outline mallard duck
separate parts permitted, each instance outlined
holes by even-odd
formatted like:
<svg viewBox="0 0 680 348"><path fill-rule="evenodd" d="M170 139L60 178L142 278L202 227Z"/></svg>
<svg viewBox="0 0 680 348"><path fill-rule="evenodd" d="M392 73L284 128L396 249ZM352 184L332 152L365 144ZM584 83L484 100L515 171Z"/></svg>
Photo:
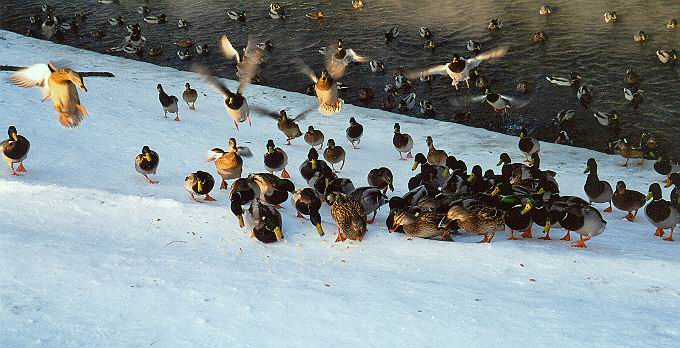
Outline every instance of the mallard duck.
<svg viewBox="0 0 680 348"><path fill-rule="evenodd" d="M178 22L178 28L187 28L189 24L187 23L189 22L183 19L179 19Z"/></svg>
<svg viewBox="0 0 680 348"><path fill-rule="evenodd" d="M533 88L533 82L532 82L528 80L522 80L517 83L516 87L516 91L517 91L524 94L530 93Z"/></svg>
<svg viewBox="0 0 680 348"><path fill-rule="evenodd" d="M139 14L143 14L141 15L148 14L149 12L149 10L148 6L144 5L137 8L138 15Z"/></svg>
<svg viewBox="0 0 680 348"><path fill-rule="evenodd" d="M421 114L425 116L434 116L436 112L433 105L429 100L425 99L419 102L420 110Z"/></svg>
<svg viewBox="0 0 680 348"><path fill-rule="evenodd" d="M661 175L667 177L672 173L680 172L680 163L674 160L673 161L661 155L657 160L653 166L656 172Z"/></svg>
<svg viewBox="0 0 680 348"><path fill-rule="evenodd" d="M30 147L30 142L24 137L18 134L16 129L13 125L8 128L8 134L9 138L1 142L0 143L0 151L4 159L10 167L13 176L18 176L18 172L26 172L23 162L27 157ZM14 165L16 163L20 163L15 172Z"/></svg>
<svg viewBox="0 0 680 348"><path fill-rule="evenodd" d="M530 214L533 207L531 202L529 200L524 204L518 204L514 206L505 213L504 218L505 225L509 228L511 232L509 240L517 240L518 238L514 236L514 232L519 231L526 232L527 230L531 230L533 223L532 214Z"/></svg>
<svg viewBox="0 0 680 348"><path fill-rule="evenodd" d="M430 29L426 27L420 27L419 29L419 33L422 38L428 39L432 37L432 33Z"/></svg>
<svg viewBox="0 0 680 348"><path fill-rule="evenodd" d="M288 179L282 179L270 173L256 173L254 174L250 174L247 178L247 182L250 188L253 189L257 198L262 201L277 207L288 199L288 193L293 193L295 190L295 185Z"/></svg>
<svg viewBox="0 0 680 348"><path fill-rule="evenodd" d="M670 202L663 199L660 185L658 183L654 183L649 186L649 192L646 198L647 201L652 200L645 208L645 214L650 222L657 228L655 235L661 237L664 235L664 230L671 229L671 235L663 239L667 241L673 241L673 235L674 229L680 222L680 213L677 208Z"/></svg>
<svg viewBox="0 0 680 348"><path fill-rule="evenodd" d="M161 24L166 22L166 16L165 14L161 14L159 15L145 16L144 19L145 22L151 24Z"/></svg>
<svg viewBox="0 0 680 348"><path fill-rule="evenodd" d="M387 196L384 195L380 187L372 186L366 187L360 187L353 190L348 194L352 197L357 200L361 203L364 210L367 214L373 213L372 219L366 223L373 224L379 208L387 202Z"/></svg>
<svg viewBox="0 0 680 348"><path fill-rule="evenodd" d="M636 165L640 165L644 164L644 159L645 153L643 149L634 147L628 143L626 139L622 139L615 142L609 144L609 147L613 150L617 151L620 155L626 159L625 163L621 166L626 167L630 159L640 159L640 162Z"/></svg>
<svg viewBox="0 0 680 348"><path fill-rule="evenodd" d="M643 43L647 41L647 36L645 32L643 31L639 31L635 33L633 38L635 42Z"/></svg>
<svg viewBox="0 0 680 348"><path fill-rule="evenodd" d="M147 176L151 174L156 174L157 169L159 162L159 158L158 154L154 151L150 150L149 146L144 146L141 153L136 156L135 161L135 168L137 172L143 175L146 180L149 184L155 184L159 181L152 180Z"/></svg>
<svg viewBox="0 0 680 348"><path fill-rule="evenodd" d="M552 14L552 8L548 5L542 5L539 10L539 13L540 15L549 16Z"/></svg>
<svg viewBox="0 0 680 348"><path fill-rule="evenodd" d="M207 44L196 45L195 48L197 54L205 55L209 54L210 50L209 48L209 44L205 43Z"/></svg>
<svg viewBox="0 0 680 348"><path fill-rule="evenodd" d="M195 89L191 88L190 84L187 82L185 85L185 90L183 93L183 99L190 109L195 110L195 103L197 99L198 95L198 93Z"/></svg>
<svg viewBox="0 0 680 348"><path fill-rule="evenodd" d="M421 76L438 75L448 75L452 80L452 84L458 91L458 84L463 81L469 89L470 72L484 61L503 57L507 52L507 47L500 47L479 54L472 58L466 58L454 53L450 63L436 66L423 70L407 74L407 77L412 78Z"/></svg>
<svg viewBox="0 0 680 348"><path fill-rule="evenodd" d="M529 167L521 163L512 163L510 156L506 153L502 153L499 157L499 161L497 162L497 166L502 165L501 171L501 175L508 179L508 180L513 177L513 175L517 169L521 169L524 171L523 176L528 176L528 171Z"/></svg>
<svg viewBox="0 0 680 348"><path fill-rule="evenodd" d="M296 121L303 118L306 113L301 114L294 118L293 119L289 118L285 110L281 110L279 113L277 126L280 131L287 137L287 145L290 145L292 140L303 135Z"/></svg>
<svg viewBox="0 0 680 348"><path fill-rule="evenodd" d="M393 27L390 29L384 34L385 42L387 44L391 43L395 38L399 36L400 33L397 27Z"/></svg>
<svg viewBox="0 0 680 348"><path fill-rule="evenodd" d="M558 112L555 118L556 124L561 125L562 125L573 120L575 115L575 111L571 109L563 109Z"/></svg>
<svg viewBox="0 0 680 348"><path fill-rule="evenodd" d="M639 209L640 209L645 205L646 201L645 195L637 191L627 189L626 184L622 181L618 181L616 185L616 189L613 195L612 200L614 207L625 212L627 212L626 219L631 222L635 221Z"/></svg>
<svg viewBox="0 0 680 348"><path fill-rule="evenodd" d="M675 18L671 18L667 24L666 27L669 29L674 29L678 28L678 22Z"/></svg>
<svg viewBox="0 0 680 348"><path fill-rule="evenodd" d="M519 148L525 156L527 162L532 154L540 152L540 144L538 140L534 137L530 137L526 128L521 128L519 135L520 139L518 143Z"/></svg>
<svg viewBox="0 0 680 348"><path fill-rule="evenodd" d="M369 66L372 72L376 74L384 74L385 72L384 63L381 61L376 60L373 60L369 61Z"/></svg>
<svg viewBox="0 0 680 348"><path fill-rule="evenodd" d="M616 11L609 11L604 13L604 19L606 23L614 23L618 21L618 17Z"/></svg>
<svg viewBox="0 0 680 348"><path fill-rule="evenodd" d="M640 104L643 100L643 96L642 94L644 91L636 87L624 87L623 92L624 90L624 98L629 101L634 105L636 105Z"/></svg>
<svg viewBox="0 0 680 348"><path fill-rule="evenodd" d="M318 159L318 153L315 148L311 147L309 151L307 156L307 160L302 163L299 169L301 175L308 183L312 177L313 177L315 173L326 171L332 172L332 170L325 161Z"/></svg>
<svg viewBox="0 0 680 348"><path fill-rule="evenodd" d="M578 99L581 106L587 109L588 109L593 97L588 86L583 85L578 88L577 93L577 99Z"/></svg>
<svg viewBox="0 0 680 348"><path fill-rule="evenodd" d="M286 178L290 178L290 176L286 170L286 166L288 162L288 157L286 153L283 149L276 147L272 139L269 139L266 145L267 151L264 156L264 160L265 168L271 173L281 171L281 177Z"/></svg>
<svg viewBox="0 0 680 348"><path fill-rule="evenodd" d="M43 4L42 6L41 4L41 11L44 12L48 13L52 13L53 9L52 6L51 6L47 4Z"/></svg>
<svg viewBox="0 0 680 348"><path fill-rule="evenodd" d="M471 39L467 41L466 46L467 51L477 53L481 52L481 44L478 42Z"/></svg>
<svg viewBox="0 0 680 348"><path fill-rule="evenodd" d="M229 10L227 13L228 17L233 20L238 21L245 22L246 20L246 15L244 11L240 10Z"/></svg>
<svg viewBox="0 0 680 348"><path fill-rule="evenodd" d="M400 157L399 160L404 160L402 153L407 153L406 159L413 158L411 153L413 146L413 140L410 135L405 133L401 133L400 128L400 124L395 122L394 127L393 144L396 149L399 153Z"/></svg>
<svg viewBox="0 0 680 348"><path fill-rule="evenodd" d="M362 0L352 0L352 8L356 10L362 9L364 8L364 4Z"/></svg>
<svg viewBox="0 0 680 348"><path fill-rule="evenodd" d="M310 217L310 221L315 227L320 236L324 236L324 231L321 225L321 217L318 210L321 208L321 201L319 195L311 188L305 188L294 192L292 196L293 204L297 212L297 217L301 218L305 215Z"/></svg>
<svg viewBox="0 0 680 348"><path fill-rule="evenodd" d="M338 86L336 80L338 78L345 72L343 68L335 69L335 77L330 73L328 69L323 69L319 78L318 79L312 70L305 66L306 67L302 67L303 71L314 83L314 90L319 103L319 112L326 116L330 116L337 112L341 111L344 101L338 97Z"/></svg>
<svg viewBox="0 0 680 348"><path fill-rule="evenodd" d="M446 220L456 222L460 228L471 234L485 235L483 239L480 243L490 243L497 231L503 231L505 228L505 224L502 211L492 207L486 206L471 206L467 208L463 206L453 206L447 211L446 218L442 223L448 222Z"/></svg>
<svg viewBox="0 0 680 348"><path fill-rule="evenodd" d="M404 233L408 236L428 239L432 239L439 236L441 240L450 240L450 236L448 230L444 228L440 228L440 223L444 217L444 215L440 213L431 211L427 212L414 211L410 209L398 208L394 213L392 226L389 230L390 234L401 227Z"/></svg>
<svg viewBox="0 0 680 348"><path fill-rule="evenodd" d="M158 46L156 47L152 47L148 49L147 55L152 57L159 56L163 51L163 50L162 46Z"/></svg>
<svg viewBox="0 0 680 348"><path fill-rule="evenodd" d="M329 197L334 193L339 193L348 194L355 190L355 186L351 179L345 178L340 178L336 176L332 180L328 180L325 185L325 196L329 205L332 205L332 197Z"/></svg>
<svg viewBox="0 0 680 348"><path fill-rule="evenodd" d="M58 32L57 28L58 26L57 18L56 17L52 15L48 15L45 21L42 23L41 28L42 34L49 39L53 38Z"/></svg>
<svg viewBox="0 0 680 348"><path fill-rule="evenodd" d="M176 114L175 121L180 121L178 107L178 98L175 96L170 96L166 94L161 84L157 84L157 89L159 93L159 100L164 110L164 117L167 118L167 114L168 112Z"/></svg>
<svg viewBox="0 0 680 348"><path fill-rule="evenodd" d="M10 77L9 81L15 85L24 88L39 87L43 96L43 100L51 99L55 109L59 115L59 122L65 127L70 128L74 128L78 126L89 113L80 102L77 87L86 92L87 88L85 87L82 75L72 69L66 68L57 68L51 62L47 64L35 64L27 68L19 70Z"/></svg>
<svg viewBox="0 0 680 348"><path fill-rule="evenodd" d="M214 161L218 173L222 179L220 189L227 189L228 185L227 180L238 179L242 176L243 157L252 157L252 153L248 147L238 147L235 138L229 138L229 148L226 152L219 148L214 148L209 152L208 161Z"/></svg>
<svg viewBox="0 0 680 348"><path fill-rule="evenodd" d="M229 191L230 209L237 218L239 223L239 227L244 227L243 206L252 202L256 197L255 189L251 185L250 181L246 178L237 178L232 184L231 190Z"/></svg>
<svg viewBox="0 0 680 348"><path fill-rule="evenodd" d="M680 211L680 173L671 173L664 181L666 189L671 186L675 186L674 187L671 193L671 198L670 202Z"/></svg>
<svg viewBox="0 0 680 348"><path fill-rule="evenodd" d="M362 241L367 230L367 215L363 207L359 201L346 194L340 193L334 193L332 199L333 203L331 207L331 215L338 227L338 236L335 242L341 242L347 239Z"/></svg>
<svg viewBox="0 0 680 348"><path fill-rule="evenodd" d="M253 228L251 236L264 243L271 243L282 240L284 237L282 230L282 220L279 212L272 206L255 199L250 206L247 214L249 221Z"/></svg>
<svg viewBox="0 0 680 348"><path fill-rule="evenodd" d="M497 19L491 19L487 27L487 28L490 32L494 32L502 28L502 22Z"/></svg>
<svg viewBox="0 0 680 348"><path fill-rule="evenodd" d="M390 169L385 167L376 168L369 171L367 178L367 181L369 185L381 188L385 194L389 188L390 191L394 191L393 180L393 175Z"/></svg>
<svg viewBox="0 0 680 348"><path fill-rule="evenodd" d="M563 220L559 223L568 231L572 231L579 234L579 239L572 247L584 248L588 246L584 243L592 238L592 237L597 236L604 232L607 223L598 210L588 205L576 205L569 208L570 212L573 216L571 223L567 223L568 220Z"/></svg>
<svg viewBox="0 0 680 348"><path fill-rule="evenodd" d="M310 12L306 14L306 17L312 20L321 20L325 19L325 16L324 12L320 11L316 11L314 12Z"/></svg>
<svg viewBox="0 0 680 348"><path fill-rule="evenodd" d="M407 78L400 74L399 74L394 77L394 81L395 93L396 91L397 90L408 91L412 88L412 84L411 83ZM415 101L415 94L413 94L413 101ZM388 93L387 89L387 85L385 89Z"/></svg>
<svg viewBox="0 0 680 348"><path fill-rule="evenodd" d="M594 116L598 122L599 123L603 126L607 127L611 126L615 126L619 121L619 115L617 111L613 109L611 113L607 113L599 111L594 113Z"/></svg>
<svg viewBox="0 0 680 348"><path fill-rule="evenodd" d="M597 163L594 158L590 158L587 162L587 166L583 174L588 174L586 182L584 186L584 190L589 199L589 203L609 203L609 207L604 210L606 212L612 212L612 203L613 191L611 185L606 181L599 180L597 169Z"/></svg>
<svg viewBox="0 0 680 348"><path fill-rule="evenodd" d="M633 70L632 69L628 69L624 74L624 78L623 79L626 86L627 87L632 87L639 86L641 79L639 75Z"/></svg>
<svg viewBox="0 0 680 348"><path fill-rule="evenodd" d="M362 87L359 92L358 97L359 101L364 104L367 104L371 102L374 98L374 93L371 87Z"/></svg>
<svg viewBox="0 0 680 348"><path fill-rule="evenodd" d="M130 24L126 25L126 30L127 28L128 33L132 34L133 33L141 33L141 26L137 23L133 23L135 24Z"/></svg>
<svg viewBox="0 0 680 348"><path fill-rule="evenodd" d="M427 159L427 163L436 166L446 166L446 161L448 157L446 151L435 148L432 137L427 135L426 142L428 148Z"/></svg>
<svg viewBox="0 0 680 348"><path fill-rule="evenodd" d="M320 130L315 129L314 127L310 125L307 131L304 135L304 139L306 143L312 147L314 147L318 145L320 145L320 146L319 150L323 148L324 136L323 132Z"/></svg>
<svg viewBox="0 0 680 348"><path fill-rule="evenodd" d="M114 18L113 17L108 19L108 23L112 26L119 26L124 24L124 20L122 16L118 15L120 16L118 16Z"/></svg>
<svg viewBox="0 0 680 348"><path fill-rule="evenodd" d="M284 19L286 18L285 13L283 9L279 3L271 3L270 6L269 14L272 19Z"/></svg>
<svg viewBox="0 0 680 348"><path fill-rule="evenodd" d="M578 73L574 72L570 72L570 77L568 78L553 76L546 76L547 81L553 84L560 86L570 86L575 88L580 86L581 81L581 77Z"/></svg>
<svg viewBox="0 0 680 348"><path fill-rule="evenodd" d="M190 51L188 50L179 50L178 52L177 50L177 55L182 61L191 59L192 55Z"/></svg>
<svg viewBox="0 0 680 348"><path fill-rule="evenodd" d="M369 59L356 53L353 49L344 47L343 41L340 38L335 45L335 48L330 56L331 62L338 64L345 67L354 62L359 63L364 63L369 61ZM325 56L329 54L324 53ZM327 52L331 54L331 51Z"/></svg>
<svg viewBox="0 0 680 348"><path fill-rule="evenodd" d="M344 167L346 154L344 149L340 146L336 145L334 139L328 139L326 148L323 154L326 161L331 164L332 169L337 172L334 167L335 164L342 162L340 169L341 171Z"/></svg>
<svg viewBox="0 0 680 348"><path fill-rule="evenodd" d="M538 31L534 33L532 37L532 41L537 43L544 42L547 38L547 37L544 31Z"/></svg>
<svg viewBox="0 0 680 348"><path fill-rule="evenodd" d="M423 45L423 48L431 50L434 50L436 48L436 44L431 40L426 40Z"/></svg>
<svg viewBox="0 0 680 348"><path fill-rule="evenodd" d="M671 62L673 63L678 61L679 60L678 51L674 49L672 50L657 50L656 53L658 59L661 63L665 64Z"/></svg>
<svg viewBox="0 0 680 348"><path fill-rule="evenodd" d="M195 195L205 195L204 201L217 201L209 195L214 186L214 180L213 176L209 173L201 171L197 171L188 175L185 179L185 189L190 193L192 200L193 200L199 203L204 203L197 200Z"/></svg>
<svg viewBox="0 0 680 348"><path fill-rule="evenodd" d="M495 112L502 112L500 111L506 112L510 110L511 104L510 100L508 98L490 90L490 89L486 88L485 92L484 99L488 104L492 106Z"/></svg>
<svg viewBox="0 0 680 348"><path fill-rule="evenodd" d="M346 136L348 140L351 144L354 149L358 149L359 144L363 133L363 125L357 122L355 118L351 117L349 121L350 125L346 130Z"/></svg>

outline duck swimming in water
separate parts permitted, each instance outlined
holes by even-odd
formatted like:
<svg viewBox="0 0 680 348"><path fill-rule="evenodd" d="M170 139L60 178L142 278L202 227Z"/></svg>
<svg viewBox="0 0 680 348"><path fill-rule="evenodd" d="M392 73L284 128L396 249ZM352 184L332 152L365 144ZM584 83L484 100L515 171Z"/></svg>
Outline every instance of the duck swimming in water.
<svg viewBox="0 0 680 348"><path fill-rule="evenodd" d="M426 75L448 75L452 80L452 84L458 91L458 84L463 81L469 89L470 72L484 61L503 57L507 52L507 47L501 47L477 55L473 58L466 58L462 57L457 54L454 54L450 63L428 68L428 69L407 74L407 78L413 78L420 77L421 74Z"/></svg>
<svg viewBox="0 0 680 348"><path fill-rule="evenodd" d="M678 23L677 19L673 18L671 19L670 19L666 26L669 29L677 29L678 27Z"/></svg>
<svg viewBox="0 0 680 348"><path fill-rule="evenodd" d="M605 12L604 17L605 22L608 23L614 23L618 21L618 16L616 12L617 11L607 11L609 12Z"/></svg>
<svg viewBox="0 0 680 348"><path fill-rule="evenodd" d="M491 19L487 27L487 28L490 32L494 32L502 28L503 23L497 19Z"/></svg>
<svg viewBox="0 0 680 348"><path fill-rule="evenodd" d="M666 64L670 62L675 63L679 61L679 59L678 51L674 49L672 50L657 50L656 53L658 59L662 64Z"/></svg>
<svg viewBox="0 0 680 348"><path fill-rule="evenodd" d="M285 19L286 17L285 13L283 9L279 3L271 3L270 6L269 10L269 14L272 19Z"/></svg>

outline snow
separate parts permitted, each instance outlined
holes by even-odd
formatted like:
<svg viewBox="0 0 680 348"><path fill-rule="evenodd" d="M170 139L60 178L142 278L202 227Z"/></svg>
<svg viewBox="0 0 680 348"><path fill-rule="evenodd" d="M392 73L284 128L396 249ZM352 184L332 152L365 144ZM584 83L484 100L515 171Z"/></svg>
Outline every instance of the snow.
<svg viewBox="0 0 680 348"><path fill-rule="evenodd" d="M301 138L288 147L272 119L254 116L252 128L244 124L237 133L223 106L222 97L201 82L195 74L72 48L0 31L0 63L7 65L27 65L51 60L68 62L78 71L113 71L115 78L85 78L88 91L80 96L90 115L78 129L63 129L50 103L41 103L38 92L0 83L0 106L3 130L12 123L33 144L25 164L29 175L13 178L6 166L0 170L0 346L107 346L215 347L314 346L556 346L680 346L680 271L677 244L659 240L642 212L635 223L627 222L620 211L604 215L609 223L604 234L589 241L587 249L573 249L567 242L530 240L509 241L499 233L491 244L476 244L480 237L456 237L454 243L406 238L403 234L388 234L384 222L388 210L383 207L363 242L334 243L334 226L327 207L322 212L326 235L320 238L308 220L297 219L290 203L283 209L285 241L267 246L247 237L228 208L226 192L212 192L218 202L197 205L182 188L185 175L200 169L217 175L213 164L205 162L206 151L217 146L225 148L229 136L250 147L256 157L246 160L244 173L264 171L262 157L268 137L288 151L292 179L299 187L304 183L297 170L309 149ZM363 186L369 169L387 165L395 174L397 193L404 194L412 162L400 161L391 144L393 122L400 122L402 131L413 135L417 151L425 151L425 136L434 136L435 144L469 163L494 168L500 152L507 152L516 160L522 160L515 137L458 125L345 105L341 113L329 118L315 113L300 123L303 129L312 124L348 150L348 161L341 175ZM660 179L650 166L621 168L622 158L586 150L543 143L541 167L556 170L563 194L583 195L585 160L596 157L601 177L613 183L624 178L629 188L645 192L650 182ZM316 103L313 97L260 86L248 86L249 103L297 113ZM186 81L201 92L194 112L182 104L179 123L163 118L155 86L160 82L170 94L180 96ZM148 185L134 169L133 159L145 144L160 154L159 185ZM360 150L352 150L343 133L352 115L365 126Z"/></svg>

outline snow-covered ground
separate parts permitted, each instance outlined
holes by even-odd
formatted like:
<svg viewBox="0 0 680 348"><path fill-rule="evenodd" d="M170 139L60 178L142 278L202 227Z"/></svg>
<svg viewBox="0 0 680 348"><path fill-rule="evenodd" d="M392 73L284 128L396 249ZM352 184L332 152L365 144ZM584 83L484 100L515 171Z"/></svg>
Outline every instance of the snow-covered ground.
<svg viewBox="0 0 680 348"><path fill-rule="evenodd" d="M245 172L263 172L262 156L268 137L281 146L285 141L272 119L259 116L236 132L219 96L194 74L80 50L0 31L0 65L23 65L62 59L79 71L112 71L116 78L85 78L89 92L80 96L90 115L78 129L62 129L50 102L41 103L38 92L0 83L0 129L13 125L33 143L26 165L28 176L12 177L7 167L0 168L0 346L157 346L161 347L306 346L559 346L680 346L680 266L678 245L652 236L654 230L642 213L635 224L624 220L622 211L606 215L609 224L604 234L591 240L587 249L574 249L567 242L530 240L509 241L500 233L491 244L476 244L480 237L457 237L454 243L405 238L403 234L388 234L383 222L388 210L382 209L363 242L334 243L334 226L327 207L321 212L327 234L320 238L309 221L296 218L290 203L283 209L285 241L266 246L247 236L228 209L226 191L213 192L218 201L209 205L192 202L182 186L186 174L201 169L216 174L213 164L205 161L207 150L217 146L226 148L229 136L254 150L256 157L246 160ZM335 117L309 116L300 128L313 124L348 150L348 161L341 175L363 186L369 169L387 165L395 173L397 194L404 194L412 163L399 160L391 144L392 124L396 121L415 139L417 151L425 151L425 136L434 136L435 144L469 163L494 168L500 152L508 151L515 160L523 159L517 148L517 138L454 124L418 119L348 105ZM630 188L645 192L650 182L661 178L648 166L621 168L622 158L553 144L542 144L542 167L556 170L563 194L582 195L584 161L591 156L599 160L601 177L613 183L623 178ZM251 103L296 113L316 103L313 97L252 85L245 92ZM180 96L186 81L201 92L195 112L182 107L180 124L163 118L155 86L160 82L170 94ZM133 159L145 144L160 153L159 185L148 185L134 169ZM304 183L297 170L309 147L299 138L284 148L290 156L289 170L297 186ZM351 150L344 133L351 115L364 124L365 134L359 150Z"/></svg>

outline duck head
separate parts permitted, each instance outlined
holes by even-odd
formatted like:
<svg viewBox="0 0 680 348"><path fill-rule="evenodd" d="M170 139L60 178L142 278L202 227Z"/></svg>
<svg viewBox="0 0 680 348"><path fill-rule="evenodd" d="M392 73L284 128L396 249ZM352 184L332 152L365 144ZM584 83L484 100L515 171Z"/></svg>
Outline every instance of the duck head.
<svg viewBox="0 0 680 348"><path fill-rule="evenodd" d="M323 69L321 73L321 75L319 79L320 82L327 83L331 80L331 78L330 74L327 69Z"/></svg>
<svg viewBox="0 0 680 348"><path fill-rule="evenodd" d="M148 146L144 146L142 149L142 153L147 161L152 161L151 152L150 148Z"/></svg>
<svg viewBox="0 0 680 348"><path fill-rule="evenodd" d="M228 144L230 149L231 150L235 152L239 149L237 147L237 143L235 139L236 138L231 138L228 140Z"/></svg>
<svg viewBox="0 0 680 348"><path fill-rule="evenodd" d="M427 163L427 160L425 156L421 153L417 153L414 159L414 163L412 167L412 171L415 171L419 165L423 165Z"/></svg>
<svg viewBox="0 0 680 348"><path fill-rule="evenodd" d="M673 185L680 186L680 173L673 173L665 179L664 182L666 188L673 186Z"/></svg>
<svg viewBox="0 0 680 348"><path fill-rule="evenodd" d="M9 139L13 141L17 141L18 140L17 131L15 127L14 126L10 126L8 129L8 133Z"/></svg>
<svg viewBox="0 0 680 348"><path fill-rule="evenodd" d="M275 145L272 139L269 139L266 145L267 152L268 154L272 154L274 152L275 146Z"/></svg>
<svg viewBox="0 0 680 348"><path fill-rule="evenodd" d="M590 173L595 174L597 173L597 164L595 159L593 158L589 158L586 165L586 168L583 173L586 174Z"/></svg>
<svg viewBox="0 0 680 348"><path fill-rule="evenodd" d="M528 131L525 127L521 128L519 135L520 138L526 138L528 135Z"/></svg>
<svg viewBox="0 0 680 348"><path fill-rule="evenodd" d="M499 162L498 160L497 166L499 166L503 164L509 164L511 163L511 159L509 155L506 153L502 153L499 158Z"/></svg>
<svg viewBox="0 0 680 348"><path fill-rule="evenodd" d="M427 136L426 141L426 145L429 147L433 146L433 140L431 136Z"/></svg>
<svg viewBox="0 0 680 348"><path fill-rule="evenodd" d="M279 112L279 116L278 120L280 121L288 119L287 114L288 113L284 110L282 110Z"/></svg>
<svg viewBox="0 0 680 348"><path fill-rule="evenodd" d="M399 123L395 123L394 126L394 133L399 134L400 132L400 125Z"/></svg>
<svg viewBox="0 0 680 348"><path fill-rule="evenodd" d="M662 199L662 193L660 185L657 183L652 183L649 187L649 191L646 197L647 202L648 201L653 199L654 201Z"/></svg>
<svg viewBox="0 0 680 348"><path fill-rule="evenodd" d="M161 84L157 84L157 89L159 92L163 92L163 88Z"/></svg>

